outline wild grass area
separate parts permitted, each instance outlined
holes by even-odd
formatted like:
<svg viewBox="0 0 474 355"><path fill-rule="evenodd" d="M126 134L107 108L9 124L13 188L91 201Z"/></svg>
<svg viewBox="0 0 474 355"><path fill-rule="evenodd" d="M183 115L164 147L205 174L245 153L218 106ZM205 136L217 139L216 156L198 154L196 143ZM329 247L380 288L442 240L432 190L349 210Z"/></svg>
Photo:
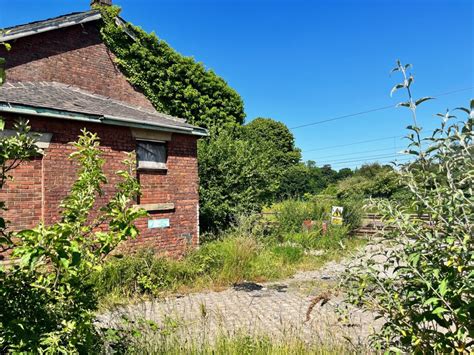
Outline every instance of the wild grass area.
<svg viewBox="0 0 474 355"><path fill-rule="evenodd" d="M109 333L109 346L114 349L115 353L142 354L222 354L242 355L247 354L272 354L283 355L290 354L294 355L313 354L329 355L357 353L370 353L369 349L364 347L355 347L348 344L340 344L332 343L329 339L324 343L309 343L294 334L289 334L278 341L264 335L250 335L242 333L233 335L223 334L212 340L208 338L183 341L182 337L176 335L173 329L162 331L150 325L134 336L128 336L123 333Z"/></svg>
<svg viewBox="0 0 474 355"><path fill-rule="evenodd" d="M163 296L175 293L185 293L203 290L218 290L243 281L263 282L289 277L297 271L314 269L331 260L337 260L365 243L365 239L348 236L348 227L327 225L327 231L323 233L321 218L327 213L327 207L318 205L313 202L290 201L277 205L278 213L272 216L273 220L255 215L240 218L236 225L213 240L203 244L199 249L190 252L179 260L156 256L150 249L134 255L114 257L98 272L93 275L92 280L104 307L127 302L135 298ZM303 230L302 221L316 216L319 220L311 230ZM290 215L299 214L298 218ZM288 223L289 219L296 222Z"/></svg>

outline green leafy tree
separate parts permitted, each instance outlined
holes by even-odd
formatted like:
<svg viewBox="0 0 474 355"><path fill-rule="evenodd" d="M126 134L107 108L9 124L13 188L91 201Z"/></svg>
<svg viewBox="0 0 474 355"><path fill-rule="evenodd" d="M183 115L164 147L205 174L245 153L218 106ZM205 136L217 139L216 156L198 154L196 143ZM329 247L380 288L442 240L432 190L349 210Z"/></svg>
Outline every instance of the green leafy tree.
<svg viewBox="0 0 474 355"><path fill-rule="evenodd" d="M242 128L242 138L254 144L265 146L269 153L272 163L272 170L274 167L279 175L277 178L278 185L282 187L275 193L274 200L281 200L281 199L303 195L307 190L307 181L309 177L305 166L299 163L301 159L301 152L295 145L295 140L293 135L286 125L282 123L269 118L256 118Z"/></svg>
<svg viewBox="0 0 474 355"><path fill-rule="evenodd" d="M337 179L340 180L342 180L350 177L355 173L349 168L341 168L337 173Z"/></svg>
<svg viewBox="0 0 474 355"><path fill-rule="evenodd" d="M98 136L84 130L75 145L76 150L70 157L79 164L78 176L69 194L61 203L61 221L51 225L40 224L36 229L20 231L6 240L19 262L8 268L0 270L0 348L2 352L65 353L87 353L100 351L101 342L93 323L96 304L94 292L88 281L91 271L100 267L106 257L122 241L136 236L139 230L133 225L136 218L143 216L145 212L129 206L139 193L139 186L134 174L135 161L130 156L124 161L126 169L117 173L121 178L116 193L103 208L96 209L96 197L102 195L101 186L107 182L102 169L104 161L101 157ZM16 166L11 161L24 160L34 152L34 141L26 135L27 129L20 127L18 136L0 139L7 155L1 163L3 175ZM106 231L96 228L104 225L108 226Z"/></svg>
<svg viewBox="0 0 474 355"><path fill-rule="evenodd" d="M383 172L391 171L395 170L389 165L381 165L378 163L371 163L369 164L363 164L360 168L356 169L353 175L355 176L359 176L367 178L373 178Z"/></svg>
<svg viewBox="0 0 474 355"><path fill-rule="evenodd" d="M411 65L402 65L399 61L394 71L402 73L403 82L395 86L393 90L404 89L408 92L408 101L399 105L410 109L414 123L407 127L409 144L406 153L412 155L417 161L401 166L400 173L402 182L413 196L412 206L397 204L387 200L374 201L374 206L382 214L386 228L379 243L384 241L394 248L386 248L382 255L371 258L366 262L352 267L343 283L347 288L350 302L376 312L384 321L383 328L372 337L376 345L390 351L422 353L471 353L474 349L474 251L473 239L474 197L474 147L473 143L474 99L470 104L470 109L460 107L459 112L466 114L466 118L455 123L451 122L456 117L449 112L439 115L442 119L440 127L428 138L421 139L421 129L417 123L417 106L431 98L412 99L412 89L413 77L407 73ZM409 214L412 210L429 215L430 220L412 219Z"/></svg>
<svg viewBox="0 0 474 355"><path fill-rule="evenodd" d="M280 180L280 184L277 196L278 200L294 199L298 199L302 198L305 194L313 192L311 184L312 183L311 176L311 172L309 167L303 163L299 163L301 164L294 165L287 168L283 173Z"/></svg>
<svg viewBox="0 0 474 355"><path fill-rule="evenodd" d="M204 230L226 228L237 215L260 210L264 204L271 201L278 186L279 170L273 165L272 146L239 138L241 134L240 127L236 126L234 130L221 131L218 135L212 133L210 139L199 141L199 164L201 211L201 224Z"/></svg>
<svg viewBox="0 0 474 355"><path fill-rule="evenodd" d="M117 7L107 7L100 7L103 15L104 23L100 30L105 43L117 57L117 64L127 77L131 84L140 89L153 104L158 111L186 119L190 123L207 128L220 127L228 123L243 123L245 117L242 99L225 81L211 70L207 70L202 63L198 63L193 58L181 56L165 42L157 37L154 33L148 34L140 28L129 24L117 25L116 18L121 10Z"/></svg>
<svg viewBox="0 0 474 355"><path fill-rule="evenodd" d="M298 163L301 159L301 153L300 149L296 148L294 136L285 124L274 120L270 118L256 118L244 126L243 133L244 138L253 141L273 146L275 164L283 170Z"/></svg>

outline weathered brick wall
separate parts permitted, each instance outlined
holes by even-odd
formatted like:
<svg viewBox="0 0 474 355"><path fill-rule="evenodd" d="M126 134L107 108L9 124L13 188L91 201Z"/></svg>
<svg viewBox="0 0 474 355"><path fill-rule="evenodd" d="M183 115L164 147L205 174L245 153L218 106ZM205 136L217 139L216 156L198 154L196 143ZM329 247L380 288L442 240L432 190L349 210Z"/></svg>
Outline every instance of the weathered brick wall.
<svg viewBox="0 0 474 355"><path fill-rule="evenodd" d="M13 171L14 180L8 182L0 192L0 200L5 200L7 206L6 219L12 221L11 227L15 230L34 227L42 220L48 224L58 220L59 214L59 204L67 194L76 177L77 165L67 157L75 149L68 143L77 139L81 129L85 128L99 135L103 154L106 161L104 168L109 182L104 188L105 195L99 202L103 202L112 196L115 191L114 185L119 181L114 172L123 168L121 162L125 157L125 153L136 149L136 143L129 128L94 124L87 124L64 120L29 117L33 131L54 133L50 145L45 151L43 156L23 164ZM151 213L150 217L142 218L136 222L140 229L140 237L122 246L122 250L152 248L158 253L181 254L190 246L196 246L198 242L198 182L196 148L196 137L185 135L173 134L172 139L168 144L168 172L142 171L137 174L144 193L138 203L175 203L175 210L163 213ZM170 228L158 229L148 229L148 219L170 218ZM11 127L12 116L6 118Z"/></svg>
<svg viewBox="0 0 474 355"><path fill-rule="evenodd" d="M14 221L16 229L28 229L34 227L41 217L42 207L42 158L35 158L30 161L23 163L15 169L11 174L15 176L15 180L8 180L5 189L0 189L0 201L8 201L7 206L9 210L5 214L6 220ZM0 209L0 214L4 213Z"/></svg>
<svg viewBox="0 0 474 355"><path fill-rule="evenodd" d="M13 172L14 180L8 182L4 189L0 191L0 200L5 200L9 209L5 217L13 222L11 226L15 230L32 227L42 220L48 224L57 220L59 215L58 206L75 180L76 166L68 157L74 148L67 143L77 139L81 129L85 127L99 135L106 162L104 169L109 180L102 202L112 195L117 178L113 173L122 168L123 153L137 149L129 128L81 123L70 121L29 117L34 131L53 133L52 141L44 156L23 164ZM134 89L115 65L114 56L101 41L96 23L88 23L83 26L75 26L19 39L12 43L12 51L6 52L0 47L0 55L7 58L7 80L12 82L21 81L54 81L72 85L97 94L106 96L138 106L152 108L151 104L141 93ZM147 218L140 219L137 223L141 231L141 236L123 247L127 250L141 248L153 248L158 252L182 254L189 245L194 246L198 244L198 184L196 138L192 136L174 134L168 145L168 172L143 171L138 174L143 193L139 203L175 203L175 211L151 214L150 218L169 218L171 227L163 229L148 229Z"/></svg>
<svg viewBox="0 0 474 355"><path fill-rule="evenodd" d="M45 81L50 82L54 81L76 86L97 94L109 97L135 105L151 109L152 105L143 94L134 89L114 63L115 57L101 41L96 21L95 22L65 28L18 39L11 42L12 48L9 52L0 45L0 57L6 58L7 81L15 82L20 81Z"/></svg>

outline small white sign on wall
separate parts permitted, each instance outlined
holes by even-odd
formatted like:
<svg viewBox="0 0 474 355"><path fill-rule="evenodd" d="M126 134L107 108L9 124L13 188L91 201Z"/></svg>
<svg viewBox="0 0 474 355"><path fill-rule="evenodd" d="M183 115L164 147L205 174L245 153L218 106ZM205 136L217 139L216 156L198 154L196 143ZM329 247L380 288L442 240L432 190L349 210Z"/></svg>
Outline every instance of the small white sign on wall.
<svg viewBox="0 0 474 355"><path fill-rule="evenodd" d="M166 228L170 227L170 220L168 219L155 219L153 220L148 220L148 228L151 229L162 228Z"/></svg>

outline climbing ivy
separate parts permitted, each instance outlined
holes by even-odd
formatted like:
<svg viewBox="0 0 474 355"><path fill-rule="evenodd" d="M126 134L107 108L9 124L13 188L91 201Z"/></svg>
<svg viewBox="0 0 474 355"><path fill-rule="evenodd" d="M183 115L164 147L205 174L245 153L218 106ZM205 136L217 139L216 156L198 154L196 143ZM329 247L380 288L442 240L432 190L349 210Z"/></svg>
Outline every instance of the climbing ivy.
<svg viewBox="0 0 474 355"><path fill-rule="evenodd" d="M99 7L102 13L103 21L100 31L103 40L111 51L116 55L118 66L127 77L130 83L142 91L153 104L158 111L186 119L190 123L206 128L220 127L228 123L235 123L242 124L245 117L242 98L225 81L211 70L207 70L202 63L196 62L193 58L183 56L177 52L153 33L147 33L140 28L129 24L119 24L116 20L120 12L120 8L114 7Z"/></svg>

